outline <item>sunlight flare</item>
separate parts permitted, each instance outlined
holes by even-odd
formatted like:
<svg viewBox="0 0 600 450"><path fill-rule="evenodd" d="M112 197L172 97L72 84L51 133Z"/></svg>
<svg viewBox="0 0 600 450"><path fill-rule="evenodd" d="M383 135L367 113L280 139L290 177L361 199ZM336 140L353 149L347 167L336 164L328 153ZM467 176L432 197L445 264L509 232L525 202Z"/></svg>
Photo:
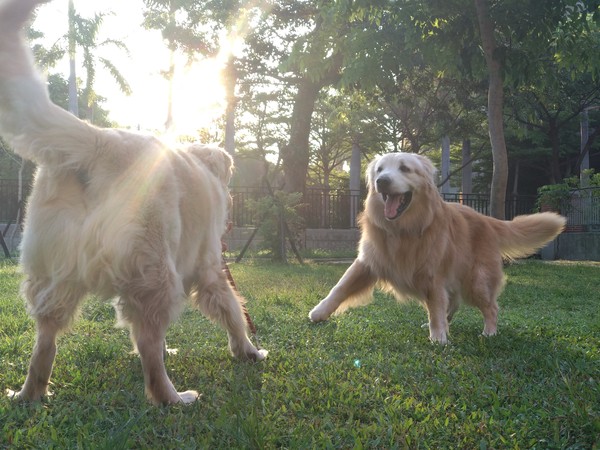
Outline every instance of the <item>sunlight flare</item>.
<svg viewBox="0 0 600 450"><path fill-rule="evenodd" d="M196 135L199 130L209 127L213 121L222 115L225 107L225 93L222 81L222 63L216 58L208 58L185 65L182 61L176 62L176 66L182 69L176 70L173 81L173 125L169 133L180 135ZM180 59L185 58L180 54Z"/></svg>

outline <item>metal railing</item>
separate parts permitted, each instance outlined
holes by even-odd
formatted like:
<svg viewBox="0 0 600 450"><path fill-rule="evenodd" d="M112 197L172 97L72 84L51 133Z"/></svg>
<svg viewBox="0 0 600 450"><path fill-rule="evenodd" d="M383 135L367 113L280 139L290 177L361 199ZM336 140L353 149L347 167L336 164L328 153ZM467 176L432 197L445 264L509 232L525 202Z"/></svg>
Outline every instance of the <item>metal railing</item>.
<svg viewBox="0 0 600 450"><path fill-rule="evenodd" d="M567 231L600 231L600 187L592 187L590 188L575 189L571 191L570 198L562 202L561 213L567 217Z"/></svg>
<svg viewBox="0 0 600 450"><path fill-rule="evenodd" d="M16 220L19 205L18 200L18 180L10 179L0 179L0 223L8 223ZM27 198L29 194L30 188L29 184L25 183L23 185L23 198Z"/></svg>
<svg viewBox="0 0 600 450"><path fill-rule="evenodd" d="M356 218L362 210L366 193L341 189L307 188L300 211L307 228L339 228L344 229L357 227ZM581 231L600 231L600 187L573 190L570 199L564 203L560 212L568 218L568 230ZM259 220L256 210L256 202L270 195L266 189L253 187L232 187L231 192L233 201L231 215L234 225L240 227L249 227L256 226ZM0 180L0 223L8 223L16 220L18 208L18 180ZM458 202L466 205L485 215L489 215L489 196L485 194L473 194L452 193L444 195L444 200L451 202ZM508 196L506 203L506 219L511 219L517 215L528 214L534 212L536 196ZM29 185L24 185L24 196L29 194Z"/></svg>
<svg viewBox="0 0 600 450"><path fill-rule="evenodd" d="M357 227L356 218L363 208L364 198L359 191L352 192L348 190L328 189L315 189L311 188L306 191L304 198L304 217L307 228L353 228Z"/></svg>
<svg viewBox="0 0 600 450"><path fill-rule="evenodd" d="M450 202L455 202L463 204L472 208L481 214L490 215L490 202L489 195L485 194L446 193L442 195L445 201ZM530 214L534 211L537 197L533 195L511 195L506 197L505 212L505 219L510 220L519 215Z"/></svg>
<svg viewBox="0 0 600 450"><path fill-rule="evenodd" d="M307 188L299 211L303 218L305 225L309 228L353 228L357 226L356 219L363 206L364 196L357 192L351 192L347 190ZM269 192L265 188L243 187L235 187L231 189L232 202L231 219L235 226L242 227L256 226L260 219L257 215L256 201L269 196Z"/></svg>
<svg viewBox="0 0 600 450"><path fill-rule="evenodd" d="M339 189L307 188L299 211L307 228L339 228L344 229L357 227L356 218L363 209L366 193ZM231 191L233 202L231 215L234 225L240 227L257 226L255 201L269 195L266 189L245 187L233 187ZM473 194L451 193L443 195L445 201L461 203L474 209L482 214L489 215L489 196L485 194ZM506 202L506 218L511 219L517 215L528 214L532 213L535 207L536 196L510 196Z"/></svg>

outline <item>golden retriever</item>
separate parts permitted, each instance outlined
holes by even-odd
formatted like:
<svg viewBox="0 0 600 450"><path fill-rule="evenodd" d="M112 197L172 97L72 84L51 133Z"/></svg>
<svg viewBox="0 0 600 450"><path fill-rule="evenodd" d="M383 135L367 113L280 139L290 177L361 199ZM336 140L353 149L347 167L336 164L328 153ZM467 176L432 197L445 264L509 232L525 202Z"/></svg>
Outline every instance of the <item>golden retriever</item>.
<svg viewBox="0 0 600 450"><path fill-rule="evenodd" d="M333 313L341 313L349 307L370 302L376 283L400 299L407 297L418 299L427 309L431 341L444 344L448 341L449 323L462 300L480 309L484 319L483 335L490 336L497 333L498 297L503 287L502 257L511 258L526 256L556 237L564 228L565 218L553 213L543 213L517 217L512 221L503 221L482 215L470 208L457 203L445 203L437 190L434 181L435 169L428 159L420 155L405 153L390 153L374 159L367 168L368 194L360 221L361 237L358 256L329 294L308 315L313 322L325 321Z"/></svg>
<svg viewBox="0 0 600 450"><path fill-rule="evenodd" d="M32 193L27 206L21 253L21 263L25 278L21 290L36 321L37 334L27 378L20 392L12 395L24 400L38 400L46 393L56 351L56 336L72 323L82 300L87 293L95 293L107 299L114 298L119 322L130 329L131 339L140 356L147 396L154 404L189 403L199 396L195 391L177 392L167 375L163 358L163 346L167 328L180 312L187 296L205 314L227 330L231 354L242 359L262 360L268 352L254 347L249 340L242 299L233 291L221 268L221 238L226 226L229 198L227 186L233 168L231 157L220 148L198 145L172 150L156 138L121 130L100 129L82 121L51 103L43 80L34 68L32 57L20 30L40 0L5 0L0 5L0 130L18 154L38 164Z"/></svg>

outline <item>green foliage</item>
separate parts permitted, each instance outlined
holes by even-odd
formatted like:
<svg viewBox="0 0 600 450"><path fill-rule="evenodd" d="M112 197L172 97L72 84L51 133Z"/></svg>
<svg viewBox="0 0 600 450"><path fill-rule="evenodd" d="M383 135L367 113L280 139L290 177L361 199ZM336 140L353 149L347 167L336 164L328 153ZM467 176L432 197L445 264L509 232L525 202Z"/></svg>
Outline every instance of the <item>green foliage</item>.
<svg viewBox="0 0 600 450"><path fill-rule="evenodd" d="M588 169L584 171L584 175L588 177L588 187L600 187L600 173L596 173L595 169ZM577 176L571 176L563 180L563 184L566 184L569 188L574 189L578 189L582 188L581 183L581 178Z"/></svg>
<svg viewBox="0 0 600 450"><path fill-rule="evenodd" d="M600 291L600 265L592 263L545 263L530 261L507 266L507 286L500 299L499 334L491 339L478 336L482 325L480 312L464 306L451 324L451 344L445 347L432 345L420 324L427 320L424 310L414 303L398 304L389 297L377 292L373 305L350 311L323 324L311 324L305 316L337 281L348 265L333 264L279 265L257 261L230 266L237 285L247 299L249 311L258 328L260 343L271 352L267 360L254 365L233 360L228 353L226 333L190 309L169 329L167 341L180 352L167 358L167 369L177 389L201 389L202 397L194 405L155 408L144 399L142 373L138 357L129 353L130 344L126 331L113 329L114 315L111 306L94 298L87 301L73 330L60 338L51 388L54 394L40 404L20 405L0 397L0 448L248 448L265 449L288 448L597 448L600 443L600 327L597 320L600 310L595 294ZM18 389L24 379L36 330L17 294L19 277L15 266L7 262L0 268L0 387Z"/></svg>
<svg viewBox="0 0 600 450"><path fill-rule="evenodd" d="M111 39L100 41L98 39L99 32L105 17L112 13L100 13L91 18L85 18L75 11L72 3L70 3L69 14L69 33L64 39L68 41L69 51L73 51L77 48L81 48L83 55L83 66L86 76L85 85L78 97L78 102L83 102L83 108L80 108L80 116L98 125L107 125L96 121L95 105L98 101L98 96L94 90L98 62L109 73L123 93L128 95L132 92L128 83L117 67L107 58L100 56L104 47L111 47L127 54L129 52L127 47L122 41Z"/></svg>
<svg viewBox="0 0 600 450"><path fill-rule="evenodd" d="M310 161L310 181L323 185L329 168L334 176L342 175L338 168L326 167L309 132L327 134L327 149L346 149L357 135L366 160L374 153L403 150L427 153L438 150L440 138L449 134L453 143L469 137L478 148L480 141L487 140L485 103L487 79L473 0L375 1L274 0L262 9L255 2L172 0L145 0L144 27L161 30L171 48L211 57L217 52L217 36L224 30L245 38L244 49L234 63L237 80L237 148L244 151L275 155L293 162L283 165L289 174L295 170L305 173L305 161ZM498 57L503 62L507 101L513 120L507 122L507 137L512 140L509 150L511 168L518 160L523 173L532 169L538 178L525 188L531 193L549 177L545 170L551 148L547 131L553 115L566 122L560 124L558 160L551 163L565 174L577 147L574 143L577 118L571 105L582 98L583 87L598 88L599 11L597 1L558 0L545 2L508 0L488 2L496 30ZM78 42L84 47L88 80L93 81L96 68L102 64L126 92L127 86L115 67L97 53L103 45L123 49L117 40L94 41L103 14L87 19L77 17ZM322 87L311 129L308 106L302 117L293 116L303 99L297 93L303 81ZM320 131L315 127L321 105L327 104L333 92L340 116L331 115ZM65 52L63 44L49 49L37 48L37 60L48 68ZM476 164L482 167L477 182L487 189L492 172L488 145ZM97 108L102 99L86 88L82 93L88 103L96 101L95 119L103 116ZM306 142L313 143L309 156ZM29 30L33 38L40 32ZM587 97L587 101L597 102L597 98ZM335 157L337 164L346 156ZM291 135L297 139L290 146Z"/></svg>
<svg viewBox="0 0 600 450"><path fill-rule="evenodd" d="M236 5L237 1L213 2L200 2L188 0L144 0L146 7L143 26L148 29L155 29L161 31L171 50L180 49L191 56L196 53L206 56L215 54L218 37L218 33L228 20L228 15ZM215 16L219 19L214 21Z"/></svg>
<svg viewBox="0 0 600 450"><path fill-rule="evenodd" d="M567 200L570 198L571 188L566 181L558 184L544 185L538 189L538 197L536 203L536 209L539 211L550 211L561 212L567 204Z"/></svg>
<svg viewBox="0 0 600 450"><path fill-rule="evenodd" d="M538 190L538 198L536 202L536 208L538 211L543 210L547 210L560 212L561 211L565 212L570 207L569 200L573 191L582 187L580 177L575 176L564 179L561 183L541 186ZM600 187L600 173L595 173L595 169L590 169L585 172L588 178L588 187Z"/></svg>
<svg viewBox="0 0 600 450"><path fill-rule="evenodd" d="M597 172L593 169L589 169L585 171L583 173L589 177L589 186L592 187L600 187L600 172Z"/></svg>
<svg viewBox="0 0 600 450"><path fill-rule="evenodd" d="M259 231L263 238L264 247L270 250L271 254L271 258L275 261L284 261L287 244L286 238L295 239L296 234L303 227L303 220L298 212L298 208L302 207L301 201L302 197L302 193L287 193L280 190L275 190L272 196L266 196L255 202L251 202L250 208L256 212L257 222L259 225Z"/></svg>
<svg viewBox="0 0 600 450"><path fill-rule="evenodd" d="M107 58L101 56L104 48L112 48L128 54L128 48L123 42L115 39L98 40L99 31L105 17L112 13L100 13L91 18L84 18L75 11L69 9L73 42L82 49L83 55L82 63L86 73L85 86L77 89L77 99L81 116L95 125L108 127L113 126L103 105L106 99L94 91L97 67L98 63L108 72L118 85L122 92L129 96L131 88L119 69ZM53 102L64 109L68 109L68 83L63 76L52 71L57 63L68 53L69 35L63 36L48 48L38 42L44 36L43 32L31 28L27 29L36 63L47 74L50 97ZM78 79L78 85L82 83Z"/></svg>

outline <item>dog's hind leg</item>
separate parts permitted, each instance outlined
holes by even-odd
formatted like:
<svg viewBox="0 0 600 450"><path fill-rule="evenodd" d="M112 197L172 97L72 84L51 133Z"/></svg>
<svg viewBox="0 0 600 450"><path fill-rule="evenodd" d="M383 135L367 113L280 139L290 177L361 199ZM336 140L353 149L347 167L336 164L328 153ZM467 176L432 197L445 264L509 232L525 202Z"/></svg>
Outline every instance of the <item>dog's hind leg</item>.
<svg viewBox="0 0 600 450"><path fill-rule="evenodd" d="M499 263L496 267L490 265L490 269L484 272L480 272L473 282L471 289L471 297L468 301L480 310L484 319L484 328L482 334L484 336L494 336L497 332L497 326L498 306L497 299L501 292L504 286L504 277Z"/></svg>
<svg viewBox="0 0 600 450"><path fill-rule="evenodd" d="M481 311L484 317L484 329L482 335L487 337L496 335L497 331L497 325L498 305L495 300L488 304L485 308L481 308Z"/></svg>
<svg viewBox="0 0 600 450"><path fill-rule="evenodd" d="M191 299L204 315L221 325L228 333L230 351L237 358L258 361L264 359L268 353L265 349L259 350L253 345L248 336L248 328L243 309L244 300L236 294L223 272L219 269L203 275L191 295Z"/></svg>
<svg viewBox="0 0 600 450"><path fill-rule="evenodd" d="M114 305L117 312L118 324L129 328L132 342L139 355L141 361L145 385L145 394L154 405L181 403L190 403L196 400L199 394L195 391L177 392L167 374L164 359L164 348L167 329L173 318L178 315L183 303L182 291L177 278L168 266L159 263L152 266L147 266L139 278L132 278L121 290L121 297Z"/></svg>
<svg viewBox="0 0 600 450"><path fill-rule="evenodd" d="M132 330L132 326L131 322L126 313L124 309L124 303L121 298L116 298L113 302L113 306L116 314L117 320L117 327L121 328L125 328L129 330L131 342L133 347L132 354L139 354L137 343ZM173 355L177 354L178 350L173 348L168 348L166 338L163 342L163 357L166 359L168 355Z"/></svg>
<svg viewBox="0 0 600 450"><path fill-rule="evenodd" d="M428 314L429 321L430 339L432 342L444 345L448 343L449 327L448 317L449 305L448 293L443 289L428 293L425 304Z"/></svg>
<svg viewBox="0 0 600 450"><path fill-rule="evenodd" d="M487 287L479 290L475 290L473 301L482 313L484 320L484 328L482 334L484 336L494 336L497 332L497 328L498 304L496 298L502 288L503 283L501 282L494 286Z"/></svg>
<svg viewBox="0 0 600 450"><path fill-rule="evenodd" d="M309 316L310 320L314 322L326 321L335 311L341 312L351 306L366 303L371 297L377 278L366 264L357 258L353 263L346 271L340 280L332 289L325 299L324 299L310 311Z"/></svg>
<svg viewBox="0 0 600 450"><path fill-rule="evenodd" d="M181 403L191 403L197 399L198 393L194 391L177 392L169 378L166 371L163 352L166 332L170 321L168 313L162 314L158 310L151 317L143 313L132 317L130 326L132 337L140 357L143 371L145 386L145 392L150 401L155 405Z"/></svg>
<svg viewBox="0 0 600 450"><path fill-rule="evenodd" d="M455 314L458 310L460 306L461 301L461 297L458 295L454 293L454 294L449 295L449 302L447 312L447 320L449 324L450 324Z"/></svg>
<svg viewBox="0 0 600 450"><path fill-rule="evenodd" d="M57 335L62 328L56 320L51 318L39 318L37 321L37 329L36 342L34 346L27 376L24 384L20 392L16 393L8 391L9 396L24 401L38 401L46 394L56 352L56 339Z"/></svg>
<svg viewBox="0 0 600 450"><path fill-rule="evenodd" d="M39 401L46 393L56 353L56 338L60 332L68 327L73 320L79 303L83 297L84 291L74 286L66 284L47 291L39 285L28 279L23 285L22 291L28 300L31 312L36 320L36 339L31 358L28 373L24 384L20 392L16 393L9 391L9 396L26 401Z"/></svg>

